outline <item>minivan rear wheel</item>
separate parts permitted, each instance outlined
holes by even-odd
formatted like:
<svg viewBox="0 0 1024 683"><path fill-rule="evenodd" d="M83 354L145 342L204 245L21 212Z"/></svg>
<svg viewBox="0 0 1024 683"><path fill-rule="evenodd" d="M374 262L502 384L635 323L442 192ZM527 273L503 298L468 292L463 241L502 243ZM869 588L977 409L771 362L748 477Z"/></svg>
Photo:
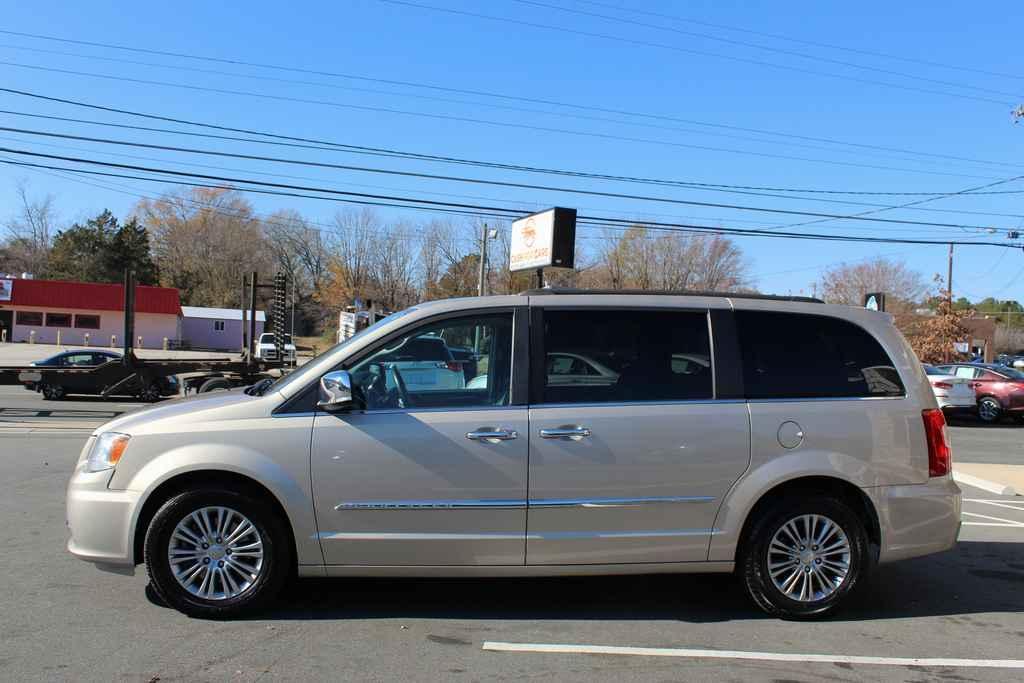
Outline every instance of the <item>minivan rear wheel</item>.
<svg viewBox="0 0 1024 683"><path fill-rule="evenodd" d="M756 520L747 539L738 568L748 593L757 605L771 615L793 619L806 619L824 616L836 609L866 573L870 565L869 544L864 522L843 500L823 495L816 495L802 500L775 506Z"/></svg>
<svg viewBox="0 0 1024 683"><path fill-rule="evenodd" d="M284 523L265 502L236 491L212 488L184 492L171 498L155 513L146 535L144 553L147 570L153 589L164 602L190 616L204 618L229 618L260 607L277 594L289 573L289 551Z"/></svg>

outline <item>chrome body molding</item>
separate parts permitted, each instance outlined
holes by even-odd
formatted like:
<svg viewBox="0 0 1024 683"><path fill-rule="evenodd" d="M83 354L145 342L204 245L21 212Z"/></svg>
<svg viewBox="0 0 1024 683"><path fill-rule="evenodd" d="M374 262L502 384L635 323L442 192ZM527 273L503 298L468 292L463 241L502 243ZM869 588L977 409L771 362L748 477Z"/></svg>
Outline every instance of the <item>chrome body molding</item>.
<svg viewBox="0 0 1024 683"><path fill-rule="evenodd" d="M469 510L490 509L523 509L527 507L527 501L523 499L459 499L457 500L392 500L349 502L343 502L334 506L335 511L369 510L442 510L465 509Z"/></svg>
<svg viewBox="0 0 1024 683"><path fill-rule="evenodd" d="M708 536L718 531L713 529L671 529L666 530L614 531L525 533L491 532L440 533L432 532L359 532L329 531L318 532L313 538L323 540L396 541L443 541L504 540L529 539L539 540L661 538L696 536Z"/></svg>
<svg viewBox="0 0 1024 683"><path fill-rule="evenodd" d="M714 496L658 496L654 497L622 498L554 499L538 499L529 501L529 508L562 508L567 507L590 508L613 508L636 507L655 504L675 504L708 503L715 501Z"/></svg>
<svg viewBox="0 0 1024 683"><path fill-rule="evenodd" d="M445 510L464 509L468 510L491 509L564 508L568 507L583 508L612 508L635 507L656 504L710 503L716 499L711 496L666 496L662 497L621 498L555 499L526 500L522 499L469 499L447 500L397 500L342 502L334 506L335 511L379 510Z"/></svg>

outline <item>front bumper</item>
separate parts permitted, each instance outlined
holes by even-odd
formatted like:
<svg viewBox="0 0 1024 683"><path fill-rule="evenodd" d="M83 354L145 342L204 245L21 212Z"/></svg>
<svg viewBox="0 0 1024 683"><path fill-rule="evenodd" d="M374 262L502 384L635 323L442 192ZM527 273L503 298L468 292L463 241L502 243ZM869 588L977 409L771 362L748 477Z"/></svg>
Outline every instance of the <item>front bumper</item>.
<svg viewBox="0 0 1024 683"><path fill-rule="evenodd" d="M882 543L879 556L880 563L906 559L945 551L954 548L961 524L961 492L950 476L931 478L926 484L876 487L865 490L875 506L879 519Z"/></svg>
<svg viewBox="0 0 1024 683"><path fill-rule="evenodd" d="M134 571L133 542L131 523L133 514L139 501L137 491L116 491L107 489L113 470L92 473L84 471L84 458L79 460L67 489L66 502L66 519L70 534L67 550L80 559L94 563L100 568L123 573L130 573ZM92 442L91 438L86 447L86 453Z"/></svg>

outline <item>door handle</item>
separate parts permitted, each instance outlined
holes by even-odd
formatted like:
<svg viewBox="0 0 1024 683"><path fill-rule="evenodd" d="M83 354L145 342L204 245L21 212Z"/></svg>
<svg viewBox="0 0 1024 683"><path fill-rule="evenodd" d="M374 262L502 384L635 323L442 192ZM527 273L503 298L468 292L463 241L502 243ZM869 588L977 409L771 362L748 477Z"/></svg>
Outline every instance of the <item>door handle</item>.
<svg viewBox="0 0 1024 683"><path fill-rule="evenodd" d="M484 441L493 442L507 440L512 440L518 438L518 432L510 429L484 429L482 428L477 430L468 432L465 438L475 441Z"/></svg>
<svg viewBox="0 0 1024 683"><path fill-rule="evenodd" d="M589 437L593 434L589 428L574 426L576 427L563 427L548 429L541 429L539 433L542 439L568 439L577 441L585 437Z"/></svg>

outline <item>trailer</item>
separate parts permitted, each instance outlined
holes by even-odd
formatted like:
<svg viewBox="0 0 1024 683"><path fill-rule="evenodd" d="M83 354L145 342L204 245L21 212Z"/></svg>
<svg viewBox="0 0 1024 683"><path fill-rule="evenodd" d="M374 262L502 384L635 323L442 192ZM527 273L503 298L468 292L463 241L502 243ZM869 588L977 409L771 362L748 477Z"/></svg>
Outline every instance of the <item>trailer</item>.
<svg viewBox="0 0 1024 683"><path fill-rule="evenodd" d="M100 365L75 367L54 367L29 365L0 366L0 385L20 385L32 390L40 391L45 399L58 399L68 394L83 393L104 396L133 396L145 401L158 401L163 395L161 380L171 377L178 377L184 394L214 391L252 385L278 377L287 370L281 360L257 359L254 351L256 291L259 287L256 274L251 273L249 284L251 314L248 319L252 323L243 341L242 359L222 357L181 359L177 358L143 359L136 356L133 348L135 286L133 274L129 271L125 277L125 319L123 356ZM282 328L275 331L275 340L283 340L283 313L275 316L275 325ZM275 279L275 307L282 298L276 290L285 288L283 277ZM284 357L278 350L277 359Z"/></svg>

